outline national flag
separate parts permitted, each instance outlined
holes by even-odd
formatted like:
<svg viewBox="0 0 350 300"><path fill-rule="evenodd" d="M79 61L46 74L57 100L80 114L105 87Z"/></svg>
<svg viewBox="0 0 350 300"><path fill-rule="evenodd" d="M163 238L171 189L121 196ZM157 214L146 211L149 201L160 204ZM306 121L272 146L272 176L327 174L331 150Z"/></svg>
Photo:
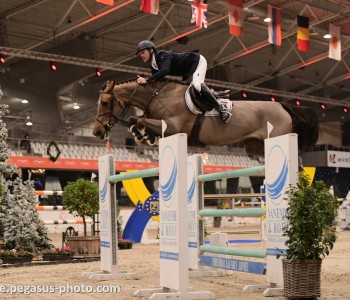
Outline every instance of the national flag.
<svg viewBox="0 0 350 300"><path fill-rule="evenodd" d="M268 16L271 20L268 25L268 42L275 45L280 46L281 46L281 13L279 8L276 8L270 5L268 5Z"/></svg>
<svg viewBox="0 0 350 300"><path fill-rule="evenodd" d="M244 16L243 11L243 0L228 0L228 8L229 20L230 34L237 36L242 36L243 34L243 20Z"/></svg>
<svg viewBox="0 0 350 300"><path fill-rule="evenodd" d="M207 20L207 0L193 0L191 6L192 10L192 14L191 23L196 25L198 27L203 28L207 28L208 23Z"/></svg>
<svg viewBox="0 0 350 300"><path fill-rule="evenodd" d="M106 5L108 5L113 6L114 4L114 0L97 0L95 1Z"/></svg>
<svg viewBox="0 0 350 300"><path fill-rule="evenodd" d="M298 15L297 18L297 24L298 28L297 35L297 44L298 50L307 52L309 49L309 18L307 17L302 16Z"/></svg>
<svg viewBox="0 0 350 300"><path fill-rule="evenodd" d="M329 58L331 58L340 61L341 59L341 46L340 31L340 27L332 24L329 24L329 33L331 36L329 43Z"/></svg>
<svg viewBox="0 0 350 300"><path fill-rule="evenodd" d="M149 14L153 14L157 15L159 10L159 0L142 0L141 6L140 9L142 11Z"/></svg>

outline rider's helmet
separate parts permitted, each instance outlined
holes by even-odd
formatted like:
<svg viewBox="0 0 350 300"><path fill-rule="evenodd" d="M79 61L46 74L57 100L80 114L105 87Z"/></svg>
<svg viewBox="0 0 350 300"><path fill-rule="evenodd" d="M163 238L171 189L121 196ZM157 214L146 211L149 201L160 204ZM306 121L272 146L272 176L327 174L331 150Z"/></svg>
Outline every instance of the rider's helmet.
<svg viewBox="0 0 350 300"><path fill-rule="evenodd" d="M138 55L138 52L144 49L154 49L154 51L156 51L156 47L155 47L154 43L148 40L143 40L145 41L142 41L138 44L136 52L136 55Z"/></svg>

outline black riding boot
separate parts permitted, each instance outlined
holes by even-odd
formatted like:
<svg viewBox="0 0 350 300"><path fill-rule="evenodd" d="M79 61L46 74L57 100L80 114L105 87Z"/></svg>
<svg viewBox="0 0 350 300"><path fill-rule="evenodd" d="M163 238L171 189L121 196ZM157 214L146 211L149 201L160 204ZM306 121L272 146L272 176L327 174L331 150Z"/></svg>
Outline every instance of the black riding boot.
<svg viewBox="0 0 350 300"><path fill-rule="evenodd" d="M201 94L210 105L214 107L213 108L217 109L222 120L225 124L227 124L232 115L224 106L219 103L216 97L211 91L205 84L201 84Z"/></svg>

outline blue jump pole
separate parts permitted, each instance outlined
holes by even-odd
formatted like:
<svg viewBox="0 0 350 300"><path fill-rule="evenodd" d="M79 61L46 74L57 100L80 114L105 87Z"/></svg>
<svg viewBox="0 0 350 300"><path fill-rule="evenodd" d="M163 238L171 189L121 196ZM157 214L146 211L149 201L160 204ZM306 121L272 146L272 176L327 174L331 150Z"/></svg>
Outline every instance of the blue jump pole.
<svg viewBox="0 0 350 300"><path fill-rule="evenodd" d="M138 178L144 178L148 177L157 176L159 175L159 168L150 168L152 169L148 169L132 172L128 172L123 174L113 175L109 177L109 181L112 183L120 182L120 181L133 179Z"/></svg>
<svg viewBox="0 0 350 300"><path fill-rule="evenodd" d="M205 245L201 245L199 248L200 251L203 252L219 254L231 255L236 256L241 256L259 258L265 258L266 256L266 250L245 249L234 248L230 248L213 246Z"/></svg>
<svg viewBox="0 0 350 300"><path fill-rule="evenodd" d="M202 217L220 217L224 216L247 217L259 217L263 216L267 213L266 212L265 208L249 208L245 209L210 209L200 210L198 214Z"/></svg>
<svg viewBox="0 0 350 300"><path fill-rule="evenodd" d="M265 170L265 166L257 166L259 167L254 167L229 171L206 174L203 174L198 176L198 180L202 182L218 180L228 178L234 178L248 176L252 176L257 175L264 174Z"/></svg>

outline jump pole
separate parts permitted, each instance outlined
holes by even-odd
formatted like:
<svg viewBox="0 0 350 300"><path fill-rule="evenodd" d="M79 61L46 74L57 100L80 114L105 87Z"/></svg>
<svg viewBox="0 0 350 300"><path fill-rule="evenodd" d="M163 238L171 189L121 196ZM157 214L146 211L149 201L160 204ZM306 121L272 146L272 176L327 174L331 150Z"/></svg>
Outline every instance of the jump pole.
<svg viewBox="0 0 350 300"><path fill-rule="evenodd" d="M258 291L264 291L263 295L266 296L282 295L283 276L281 259L276 259L277 252L285 252L286 248L285 244L286 238L282 236L282 231L283 219L288 203L284 198L286 189L292 184L297 183L298 167L298 155L297 134L289 134L265 140L265 165L266 195L267 246L266 251L259 252L240 249L230 249L223 247L216 247L206 246L201 243L200 250L204 252L233 255L238 256L263 257L267 256L267 277L268 285L258 286L246 286L243 290L247 292ZM253 168L242 170L238 170L211 174L199 175L199 189L203 190L202 181L216 180L222 178L231 178L228 176L233 176L245 174L245 176L254 175ZM249 213L250 209L244 209L239 211L231 210L203 210L203 207L199 206L199 216L223 216ZM232 265L233 269L239 265L233 260L214 258L216 265ZM264 210L264 209L252 209L251 214L262 215ZM204 205L204 197L199 199L200 204ZM248 266L249 262L243 260L243 264ZM198 194L203 195L203 191ZM209 261L209 257L204 256ZM257 173L260 170L256 169ZM203 239L200 236L199 240ZM201 262L203 256L201 255Z"/></svg>

